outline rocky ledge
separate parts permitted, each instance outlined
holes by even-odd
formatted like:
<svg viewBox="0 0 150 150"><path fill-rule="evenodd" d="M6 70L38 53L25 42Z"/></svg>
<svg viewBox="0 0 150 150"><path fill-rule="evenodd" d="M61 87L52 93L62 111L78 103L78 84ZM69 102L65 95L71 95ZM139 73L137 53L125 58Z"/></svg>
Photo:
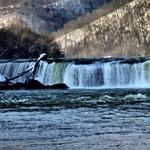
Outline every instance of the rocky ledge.
<svg viewBox="0 0 150 150"><path fill-rule="evenodd" d="M32 79L27 82L25 83L12 83L0 82L0 90L9 90L24 89L31 89L29 90L34 89L68 89L69 87L65 84L64 83L56 84L50 86L46 86L39 82L39 81Z"/></svg>

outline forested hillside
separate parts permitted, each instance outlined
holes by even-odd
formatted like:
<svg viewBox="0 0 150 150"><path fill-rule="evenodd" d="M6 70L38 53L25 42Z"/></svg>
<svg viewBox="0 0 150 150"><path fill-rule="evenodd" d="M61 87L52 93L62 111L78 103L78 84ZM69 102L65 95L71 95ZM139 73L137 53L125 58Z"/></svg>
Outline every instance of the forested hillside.
<svg viewBox="0 0 150 150"><path fill-rule="evenodd" d="M43 46L49 57L71 57L89 57L112 56L141 56L150 55L150 0L76 0L0 0L0 58L26 58L37 57L42 50L43 52ZM33 54L31 51L32 48Z"/></svg>
<svg viewBox="0 0 150 150"><path fill-rule="evenodd" d="M111 56L141 56L150 55L150 1L146 0L135 0L115 10L108 14L93 21L87 25L82 26L82 27L63 35L55 40L60 43L61 47L65 52L68 57L88 57Z"/></svg>
<svg viewBox="0 0 150 150"><path fill-rule="evenodd" d="M91 12L101 6L110 2L112 0L76 0L78 1L72 0L19 0L21 1L16 0L10 1L12 0L1 0L0 3L0 27L10 27L11 25L22 26L29 28L33 31L39 33L49 33L53 31L55 31L62 27L66 23L71 20L74 20L79 17Z"/></svg>

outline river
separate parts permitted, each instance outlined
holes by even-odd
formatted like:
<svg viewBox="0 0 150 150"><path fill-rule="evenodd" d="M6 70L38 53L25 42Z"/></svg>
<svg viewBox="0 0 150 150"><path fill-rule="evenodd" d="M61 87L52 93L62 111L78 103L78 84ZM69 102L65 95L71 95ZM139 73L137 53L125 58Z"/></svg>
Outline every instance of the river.
<svg viewBox="0 0 150 150"><path fill-rule="evenodd" d="M92 90L78 89L73 89L71 90L18 90L0 91L0 150L72 150L88 150L86 149L95 150L118 150L122 149L133 150L148 150L150 146L150 98L149 89L134 90L132 89L104 90L96 89Z"/></svg>

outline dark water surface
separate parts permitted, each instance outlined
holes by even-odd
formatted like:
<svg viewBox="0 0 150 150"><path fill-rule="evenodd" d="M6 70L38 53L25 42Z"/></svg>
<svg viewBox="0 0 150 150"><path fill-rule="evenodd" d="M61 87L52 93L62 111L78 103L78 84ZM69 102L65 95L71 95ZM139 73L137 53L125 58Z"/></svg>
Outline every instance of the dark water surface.
<svg viewBox="0 0 150 150"><path fill-rule="evenodd" d="M150 146L150 101L149 90L121 90L101 90L83 90L78 89L78 90L36 90L28 91L24 90L16 91L0 91L0 150L74 150L85 150L89 149L96 150L120 150L125 149L138 150L149 150Z"/></svg>

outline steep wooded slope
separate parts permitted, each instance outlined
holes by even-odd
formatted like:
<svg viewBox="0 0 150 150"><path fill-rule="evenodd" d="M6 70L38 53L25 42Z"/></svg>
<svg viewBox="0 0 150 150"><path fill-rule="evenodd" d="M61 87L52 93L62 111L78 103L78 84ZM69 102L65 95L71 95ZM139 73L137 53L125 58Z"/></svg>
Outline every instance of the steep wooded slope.
<svg viewBox="0 0 150 150"><path fill-rule="evenodd" d="M107 55L116 56L121 56L150 55L150 0L135 0L122 7L103 17L102 17L83 27L66 34L63 36L56 39L56 40L64 51L67 57L88 57L109 56Z"/></svg>

